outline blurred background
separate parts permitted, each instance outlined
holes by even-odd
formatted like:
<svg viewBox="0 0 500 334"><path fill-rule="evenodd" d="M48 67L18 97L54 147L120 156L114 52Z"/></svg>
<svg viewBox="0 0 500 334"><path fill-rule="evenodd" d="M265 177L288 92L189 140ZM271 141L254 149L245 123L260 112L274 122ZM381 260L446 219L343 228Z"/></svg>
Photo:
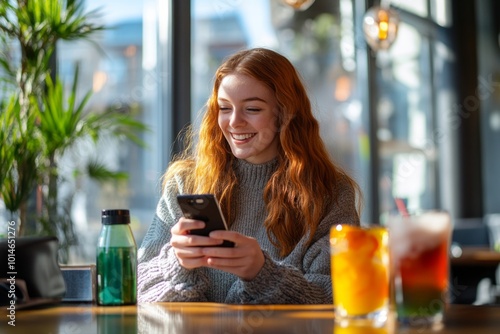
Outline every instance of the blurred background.
<svg viewBox="0 0 500 334"><path fill-rule="evenodd" d="M352 175L362 187L364 198L363 223L383 223L386 213L395 209L394 198L400 198L411 210L437 208L449 210L455 222L465 221L480 226L500 212L500 89L500 2L493 0L397 0L386 2L399 18L397 37L388 49L376 49L368 45L363 30L363 17L369 9L381 3L370 0L317 0L299 11L281 0L128 0L125 6L121 0L85 0L86 10L98 9L101 14L96 20L108 28L91 37L94 42L60 42L57 46L57 61L54 67L64 80L72 82L75 66L80 65L79 90L94 92L87 107L101 111L111 106L134 111L134 115L151 130L140 134L147 147L122 142L102 141L95 153L112 170L128 173L129 179L101 184L86 178L64 185L74 192L71 214L79 241L71 250L69 264L94 262L96 240L101 226L100 211L106 208L130 208L135 239L139 245L153 217L160 194L160 179L171 158L182 147L176 136L187 123L196 123L210 92L214 72L226 56L242 48L265 47L273 49L287 56L299 70L307 86L324 140L332 157ZM70 173L74 156L68 155L60 165ZM90 149L82 145L76 150L83 151Z"/></svg>

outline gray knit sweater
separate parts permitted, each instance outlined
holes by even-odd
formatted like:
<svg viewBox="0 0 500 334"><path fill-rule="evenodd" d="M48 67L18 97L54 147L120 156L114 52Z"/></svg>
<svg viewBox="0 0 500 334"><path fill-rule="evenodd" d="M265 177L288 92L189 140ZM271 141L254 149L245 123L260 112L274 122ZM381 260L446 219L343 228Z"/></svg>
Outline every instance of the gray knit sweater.
<svg viewBox="0 0 500 334"><path fill-rule="evenodd" d="M270 242L263 224L267 215L262 190L277 167L277 159L264 164L254 165L242 160L237 160L235 167L238 183L235 200L235 217L230 229L254 238L258 241L265 255L265 264L256 277L250 281L243 280L232 274L211 268L204 267L188 270L180 265L169 242L171 237L170 229L182 215L176 200L176 195L183 192L182 180L178 179L167 186L158 204L155 216L138 252L138 302L169 301L201 301L242 304L332 304L332 294L330 268L329 230L331 226L339 223L350 224L359 224L359 219L355 209L355 193L345 182L340 184L337 203L331 202L328 213L318 226L312 243L307 247L308 236L303 237L292 252L285 257L281 257L277 248Z"/></svg>

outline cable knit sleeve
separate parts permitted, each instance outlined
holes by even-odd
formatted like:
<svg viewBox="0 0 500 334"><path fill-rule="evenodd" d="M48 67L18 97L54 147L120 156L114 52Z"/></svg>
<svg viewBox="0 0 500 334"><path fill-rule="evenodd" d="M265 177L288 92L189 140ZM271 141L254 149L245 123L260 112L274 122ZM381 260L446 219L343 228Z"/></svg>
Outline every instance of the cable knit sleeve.
<svg viewBox="0 0 500 334"><path fill-rule="evenodd" d="M359 225L359 218L355 205L355 193L348 185L342 185L340 194L337 202L331 204L329 212L320 223L311 244L307 247L307 238L303 238L291 253L284 259L280 261L273 259L265 251L265 264L257 276L251 281L236 280L229 292L225 302L232 303L257 304L332 304L333 300L332 291L332 281L330 269L330 255L329 232L331 227L339 223Z"/></svg>
<svg viewBox="0 0 500 334"><path fill-rule="evenodd" d="M138 251L138 274L137 289L139 302L174 301L206 301L205 292L209 285L207 277L201 269L188 270L180 265L170 244L171 233L170 228L180 219L181 213L176 201L177 187L179 179L168 184L158 204L155 216Z"/></svg>

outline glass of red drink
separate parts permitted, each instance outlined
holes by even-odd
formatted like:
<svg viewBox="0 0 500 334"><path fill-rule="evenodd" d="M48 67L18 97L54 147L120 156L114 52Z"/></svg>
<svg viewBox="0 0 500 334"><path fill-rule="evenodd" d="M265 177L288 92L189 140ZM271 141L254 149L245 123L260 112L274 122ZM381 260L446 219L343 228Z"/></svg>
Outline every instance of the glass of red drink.
<svg viewBox="0 0 500 334"><path fill-rule="evenodd" d="M449 269L449 249L451 234L451 222L450 215L443 211L425 211L417 214L401 215L391 215L388 220L390 253L391 253L393 294L398 320L403 323L414 326L436 325L441 324L448 301Z"/></svg>

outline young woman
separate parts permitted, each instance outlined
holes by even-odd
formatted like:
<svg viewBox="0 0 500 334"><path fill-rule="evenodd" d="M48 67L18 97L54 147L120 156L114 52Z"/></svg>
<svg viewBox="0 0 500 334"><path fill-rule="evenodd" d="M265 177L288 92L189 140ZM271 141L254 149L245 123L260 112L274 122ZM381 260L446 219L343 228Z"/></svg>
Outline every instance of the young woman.
<svg viewBox="0 0 500 334"><path fill-rule="evenodd" d="M354 180L332 162L320 137L318 122L313 116L308 96L295 68L285 57L269 49L257 48L239 52L228 58L217 70L212 93L208 101L195 144L192 133L190 147L170 165L164 177L162 197L159 202L155 216L139 250L138 283L138 298L140 302L163 301L205 301L226 303L271 304L332 304L329 235L330 227L338 223L359 224L357 201L360 191ZM214 231L207 237L189 234L190 230L203 228L204 222L183 218L176 200L176 194L199 194L210 193L217 197L229 226L229 231ZM235 243L234 248L217 247L224 239Z"/></svg>

